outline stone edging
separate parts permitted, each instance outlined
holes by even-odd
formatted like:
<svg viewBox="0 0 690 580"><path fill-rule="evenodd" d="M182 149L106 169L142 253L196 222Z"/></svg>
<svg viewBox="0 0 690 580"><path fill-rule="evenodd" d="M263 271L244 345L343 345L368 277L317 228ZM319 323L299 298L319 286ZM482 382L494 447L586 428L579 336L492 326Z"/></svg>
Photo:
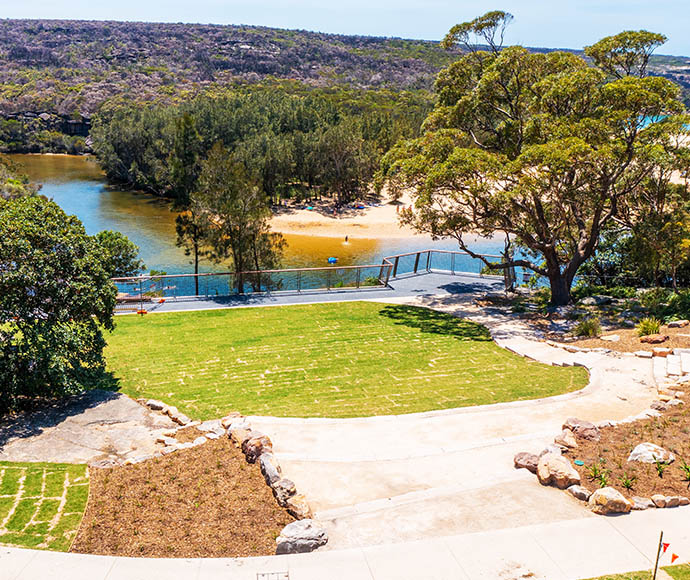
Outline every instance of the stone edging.
<svg viewBox="0 0 690 580"><path fill-rule="evenodd" d="M634 510L645 510L651 508L667 508L690 505L690 499L683 496L666 496L658 494L649 498L634 496L631 501L626 498L616 489L608 486L591 492L581 485L581 478L568 459L562 455L577 447L577 438L599 441L601 427L608 427L661 416L661 411L667 410L671 406L683 404L681 400L675 398L669 401L653 401L649 408L636 415L617 421L604 420L594 424L571 417L563 424L561 433L554 438L554 443L550 444L538 455L526 452L517 453L514 458L515 469L524 468L535 474L542 485L551 485L569 492L573 497L587 503L593 512L602 515L615 515L628 513Z"/></svg>
<svg viewBox="0 0 690 580"><path fill-rule="evenodd" d="M179 428L166 431L156 440L165 447L154 453L124 460L105 460L92 463L91 467L109 468L119 465L131 465L170 454L182 449L192 448L222 437L227 436L243 453L247 462L253 464L257 462L266 483L270 488L278 505L286 510L297 520L286 526L276 540L276 554L309 552L314 550L328 542L328 536L321 524L312 519L312 511L304 495L297 492L294 482L282 476L282 470L273 452L273 444L268 436L252 429L246 417L235 411L221 419L202 422L192 420L175 407L153 399L137 399L139 403L151 410L168 416L174 422L178 424ZM184 428L195 427L204 433L192 442L180 443L175 438L176 431Z"/></svg>

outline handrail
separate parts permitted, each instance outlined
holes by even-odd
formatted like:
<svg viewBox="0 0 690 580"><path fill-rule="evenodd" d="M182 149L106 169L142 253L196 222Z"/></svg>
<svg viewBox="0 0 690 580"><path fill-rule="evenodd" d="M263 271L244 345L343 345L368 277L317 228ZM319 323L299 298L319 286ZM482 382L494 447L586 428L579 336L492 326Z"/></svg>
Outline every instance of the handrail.
<svg viewBox="0 0 690 580"><path fill-rule="evenodd" d="M259 270L236 272L227 271L223 272L207 272L195 274L173 274L151 275L143 275L127 277L110 278L114 282L122 282L136 280L149 280L165 278L172 278L218 276L241 276L259 274L288 273L293 272L299 272L345 270L372 268L380 268L382 264L370 264L368 265L359 265L341 266L319 267L294 268L265 270Z"/></svg>

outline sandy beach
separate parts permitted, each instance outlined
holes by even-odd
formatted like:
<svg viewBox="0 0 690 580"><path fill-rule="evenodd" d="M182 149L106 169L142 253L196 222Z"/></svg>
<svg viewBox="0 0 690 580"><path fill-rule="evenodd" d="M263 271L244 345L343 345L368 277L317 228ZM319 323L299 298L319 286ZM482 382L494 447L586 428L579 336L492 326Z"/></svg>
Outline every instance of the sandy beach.
<svg viewBox="0 0 690 580"><path fill-rule="evenodd" d="M371 239L422 238L427 236L416 234L410 226L400 226L398 219L398 211L412 203L409 195L405 195L398 201L392 201L385 197L374 203L351 204L337 212L333 211L334 206L331 201L320 203L316 202L278 210L271 219L272 230L285 234L343 238L347 236Z"/></svg>

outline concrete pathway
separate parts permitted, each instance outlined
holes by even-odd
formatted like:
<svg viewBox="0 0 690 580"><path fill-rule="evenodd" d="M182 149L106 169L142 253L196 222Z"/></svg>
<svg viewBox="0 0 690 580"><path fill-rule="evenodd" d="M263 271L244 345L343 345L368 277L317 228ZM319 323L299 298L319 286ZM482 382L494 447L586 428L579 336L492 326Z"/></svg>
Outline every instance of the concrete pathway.
<svg viewBox="0 0 690 580"><path fill-rule="evenodd" d="M651 568L655 555L660 528L675 553L682 554L677 563L685 562L690 551L690 531L687 508L642 511L618 518L585 518L416 541L299 555L236 559L141 559L48 552L0 547L0 580L168 580L173 577L191 580L416 580L575 580L603 575ZM670 553L663 556L662 565L670 565Z"/></svg>

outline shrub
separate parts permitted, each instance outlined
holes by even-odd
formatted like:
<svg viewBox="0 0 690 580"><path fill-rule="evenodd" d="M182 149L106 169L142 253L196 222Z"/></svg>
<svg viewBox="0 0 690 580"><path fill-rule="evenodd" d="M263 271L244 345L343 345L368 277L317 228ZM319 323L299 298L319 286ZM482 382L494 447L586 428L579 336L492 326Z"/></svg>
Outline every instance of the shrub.
<svg viewBox="0 0 690 580"><path fill-rule="evenodd" d="M576 336L587 337L595 337L601 335L601 326L598 317L589 317L578 322L573 331Z"/></svg>
<svg viewBox="0 0 690 580"><path fill-rule="evenodd" d="M636 328L638 336L645 336L659 333L661 325L661 321L656 318L652 317L646 317L639 322Z"/></svg>

